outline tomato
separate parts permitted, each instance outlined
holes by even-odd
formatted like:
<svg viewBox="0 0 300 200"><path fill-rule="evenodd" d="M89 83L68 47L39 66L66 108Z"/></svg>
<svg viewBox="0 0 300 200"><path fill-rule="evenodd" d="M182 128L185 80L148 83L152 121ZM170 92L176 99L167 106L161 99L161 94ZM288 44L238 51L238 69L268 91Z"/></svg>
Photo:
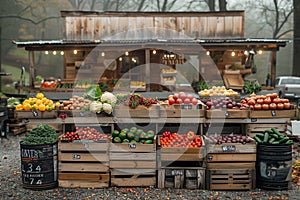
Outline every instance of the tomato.
<svg viewBox="0 0 300 200"><path fill-rule="evenodd" d="M284 103L284 109L290 109L291 107L290 103L289 102L285 102L287 103Z"/></svg>
<svg viewBox="0 0 300 200"><path fill-rule="evenodd" d="M278 103L277 105L277 109L282 110L284 108L284 104L282 103Z"/></svg>
<svg viewBox="0 0 300 200"><path fill-rule="evenodd" d="M179 98L183 100L183 102L186 98L186 94L183 92L179 92Z"/></svg>
<svg viewBox="0 0 300 200"><path fill-rule="evenodd" d="M264 95L261 95L260 97L261 99L265 99L268 98Z"/></svg>
<svg viewBox="0 0 300 200"><path fill-rule="evenodd" d="M241 101L242 104L246 104L248 102L244 99L242 100Z"/></svg>
<svg viewBox="0 0 300 200"><path fill-rule="evenodd" d="M263 110L268 110L269 108L269 104L263 104L262 107Z"/></svg>
<svg viewBox="0 0 300 200"><path fill-rule="evenodd" d="M179 94L177 93L176 92L173 96L173 98L175 101L179 98Z"/></svg>
<svg viewBox="0 0 300 200"><path fill-rule="evenodd" d="M273 99L273 103L279 104L277 103L282 103L282 100L279 98L275 98Z"/></svg>
<svg viewBox="0 0 300 200"><path fill-rule="evenodd" d="M284 103L289 103L289 99L281 99L281 102Z"/></svg>
<svg viewBox="0 0 300 200"><path fill-rule="evenodd" d="M277 105L275 103L271 103L269 106L270 109L272 110L276 110L277 109Z"/></svg>
<svg viewBox="0 0 300 200"><path fill-rule="evenodd" d="M254 99L250 99L248 102L249 105L255 105L255 103L256 103Z"/></svg>
<svg viewBox="0 0 300 200"><path fill-rule="evenodd" d="M274 98L278 98L278 94L276 93L272 93L271 96L271 98L276 99Z"/></svg>
<svg viewBox="0 0 300 200"><path fill-rule="evenodd" d="M249 106L251 110L254 110L254 107L255 106L251 105Z"/></svg>
<svg viewBox="0 0 300 200"><path fill-rule="evenodd" d="M192 99L192 104L195 105L197 105L198 104L198 100L195 98Z"/></svg>
<svg viewBox="0 0 300 200"><path fill-rule="evenodd" d="M191 102L189 98L185 98L187 99L184 99L184 104L190 104Z"/></svg>
<svg viewBox="0 0 300 200"><path fill-rule="evenodd" d="M254 107L255 110L261 110L262 108L261 104L255 104Z"/></svg>
<svg viewBox="0 0 300 200"><path fill-rule="evenodd" d="M183 103L182 99L178 98L175 103L178 104L182 104Z"/></svg>
<svg viewBox="0 0 300 200"><path fill-rule="evenodd" d="M174 98L170 97L168 100L168 104L171 105L173 105L175 102Z"/></svg>
<svg viewBox="0 0 300 200"><path fill-rule="evenodd" d="M259 104L263 104L264 102L264 100L260 98L255 101Z"/></svg>
<svg viewBox="0 0 300 200"><path fill-rule="evenodd" d="M271 98L266 98L263 100L265 104L270 104L272 102Z"/></svg>

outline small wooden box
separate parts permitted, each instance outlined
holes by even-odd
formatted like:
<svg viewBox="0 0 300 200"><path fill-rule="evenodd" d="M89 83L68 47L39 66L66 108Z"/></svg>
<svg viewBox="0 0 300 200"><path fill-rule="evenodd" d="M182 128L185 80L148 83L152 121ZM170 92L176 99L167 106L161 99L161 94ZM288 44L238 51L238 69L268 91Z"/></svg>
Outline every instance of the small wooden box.
<svg viewBox="0 0 300 200"><path fill-rule="evenodd" d="M126 143L110 143L109 154L110 165L111 175L111 186L135 186L139 187L144 186L156 186L156 139L153 144Z"/></svg>
<svg viewBox="0 0 300 200"><path fill-rule="evenodd" d="M55 110L51 110L53 111L15 111L15 118L18 119L46 119L57 118L57 111Z"/></svg>
<svg viewBox="0 0 300 200"><path fill-rule="evenodd" d="M295 109L285 110L251 110L250 113L250 118L294 118L296 115L296 109L294 108Z"/></svg>
<svg viewBox="0 0 300 200"><path fill-rule="evenodd" d="M199 167L165 167L167 168L163 168L159 169L158 174L158 188L174 188L201 189L205 189L205 168Z"/></svg>
<svg viewBox="0 0 300 200"><path fill-rule="evenodd" d="M172 106L166 105L161 105L160 112L160 116L164 118L203 118L204 116L204 110L201 106L199 107L196 105L189 104L187 105L170 105Z"/></svg>
<svg viewBox="0 0 300 200"><path fill-rule="evenodd" d="M73 142L69 143L59 142L58 147L58 157L59 161L58 174L58 181L60 187L73 188L102 188L109 187L110 176L109 169L109 162L108 151L109 143L83 142Z"/></svg>
<svg viewBox="0 0 300 200"><path fill-rule="evenodd" d="M231 109L221 110L218 109L214 110L206 110L206 118L216 118L239 119L245 119L249 117L249 111L247 110L243 110Z"/></svg>

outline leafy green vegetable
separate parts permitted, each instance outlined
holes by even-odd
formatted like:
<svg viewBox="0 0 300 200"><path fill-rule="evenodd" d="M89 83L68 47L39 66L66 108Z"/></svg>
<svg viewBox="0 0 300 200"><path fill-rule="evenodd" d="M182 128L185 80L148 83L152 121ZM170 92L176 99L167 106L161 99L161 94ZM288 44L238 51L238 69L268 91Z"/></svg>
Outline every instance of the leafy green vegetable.
<svg viewBox="0 0 300 200"><path fill-rule="evenodd" d="M22 142L22 144L27 145L48 144L52 144L56 142L57 142L58 138L56 131L53 128L46 124L39 124L36 128L32 129L32 130L25 138Z"/></svg>
<svg viewBox="0 0 300 200"><path fill-rule="evenodd" d="M16 105L20 104L20 100L17 98L12 97L8 99L7 102L7 108L15 108L16 106Z"/></svg>
<svg viewBox="0 0 300 200"><path fill-rule="evenodd" d="M260 83L259 85L256 81L248 81L246 80L244 84L244 93L250 94L259 92L261 89Z"/></svg>
<svg viewBox="0 0 300 200"><path fill-rule="evenodd" d="M93 101L97 100L101 98L102 92L99 86L100 85L92 85L88 87L85 92L84 97L86 99L92 100Z"/></svg>

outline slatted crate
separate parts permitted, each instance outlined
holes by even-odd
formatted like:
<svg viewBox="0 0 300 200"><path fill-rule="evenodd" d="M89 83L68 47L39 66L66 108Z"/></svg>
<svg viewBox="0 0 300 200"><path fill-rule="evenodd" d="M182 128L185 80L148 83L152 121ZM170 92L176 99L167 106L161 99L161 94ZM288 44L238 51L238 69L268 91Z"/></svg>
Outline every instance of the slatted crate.
<svg viewBox="0 0 300 200"><path fill-rule="evenodd" d="M153 144L127 143L110 143L109 151L109 155L111 175L111 186L138 186L136 187L145 186L156 186L156 139Z"/></svg>
<svg viewBox="0 0 300 200"><path fill-rule="evenodd" d="M58 157L59 161L58 174L58 181L60 187L71 188L104 188L109 187L110 176L108 150L109 144L106 140L102 143L90 142L73 142L69 143L59 142L58 147Z"/></svg>
<svg viewBox="0 0 300 200"><path fill-rule="evenodd" d="M277 121L274 121L274 123L263 124L258 124L254 123L252 124L247 124L246 127L246 131L248 136L253 137L258 133L263 133L265 130L273 128L276 128L279 132L284 133L285 133L287 128L287 124L285 123L275 123Z"/></svg>
<svg viewBox="0 0 300 200"><path fill-rule="evenodd" d="M21 110L23 111L15 111L15 118L18 119L50 119L57 118L57 112L56 110L48 111L35 111L37 110L31 111L25 111Z"/></svg>
<svg viewBox="0 0 300 200"><path fill-rule="evenodd" d="M165 168L161 168L158 172L158 188L178 188L197 189L205 189L205 168L199 167L167 167Z"/></svg>
<svg viewBox="0 0 300 200"><path fill-rule="evenodd" d="M208 145L207 146L206 165L207 163L206 180L206 189L211 190L253 190L256 186L256 173L255 169L256 157L256 145L253 141L252 143L240 144L242 143L224 143L221 145L216 144Z"/></svg>
<svg viewBox="0 0 300 200"><path fill-rule="evenodd" d="M255 179L256 179L255 169L208 169L206 175L206 188L209 190L251 190L255 188L256 186L255 182L256 183Z"/></svg>
<svg viewBox="0 0 300 200"><path fill-rule="evenodd" d="M158 105L153 104L149 107L141 106L141 105L134 109L132 109L128 106L120 105L115 106L114 110L113 115L114 116L118 118L156 118L160 117L160 106Z"/></svg>
<svg viewBox="0 0 300 200"><path fill-rule="evenodd" d="M200 105L185 104L179 105L170 105L164 104L160 106L160 117L167 118L183 118L181 117L190 118L204 118L204 115L205 111L203 107L199 104Z"/></svg>

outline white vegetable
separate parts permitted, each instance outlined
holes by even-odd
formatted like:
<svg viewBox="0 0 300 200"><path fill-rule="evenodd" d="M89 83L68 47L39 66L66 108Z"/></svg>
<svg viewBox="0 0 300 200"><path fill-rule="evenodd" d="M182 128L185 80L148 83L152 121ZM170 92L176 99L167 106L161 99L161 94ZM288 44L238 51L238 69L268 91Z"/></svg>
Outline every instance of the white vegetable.
<svg viewBox="0 0 300 200"><path fill-rule="evenodd" d="M107 103L103 103L103 111L107 113L107 114L111 114L112 112L112 106L111 105Z"/></svg>
<svg viewBox="0 0 300 200"><path fill-rule="evenodd" d="M93 103L92 101L90 105L89 108L90 106L90 111L96 113L100 113L102 111L103 105L102 103L97 101L93 101Z"/></svg>
<svg viewBox="0 0 300 200"><path fill-rule="evenodd" d="M109 92L105 91L102 95L101 98L101 102L111 104L113 106L116 104L117 100L116 96L113 94Z"/></svg>

